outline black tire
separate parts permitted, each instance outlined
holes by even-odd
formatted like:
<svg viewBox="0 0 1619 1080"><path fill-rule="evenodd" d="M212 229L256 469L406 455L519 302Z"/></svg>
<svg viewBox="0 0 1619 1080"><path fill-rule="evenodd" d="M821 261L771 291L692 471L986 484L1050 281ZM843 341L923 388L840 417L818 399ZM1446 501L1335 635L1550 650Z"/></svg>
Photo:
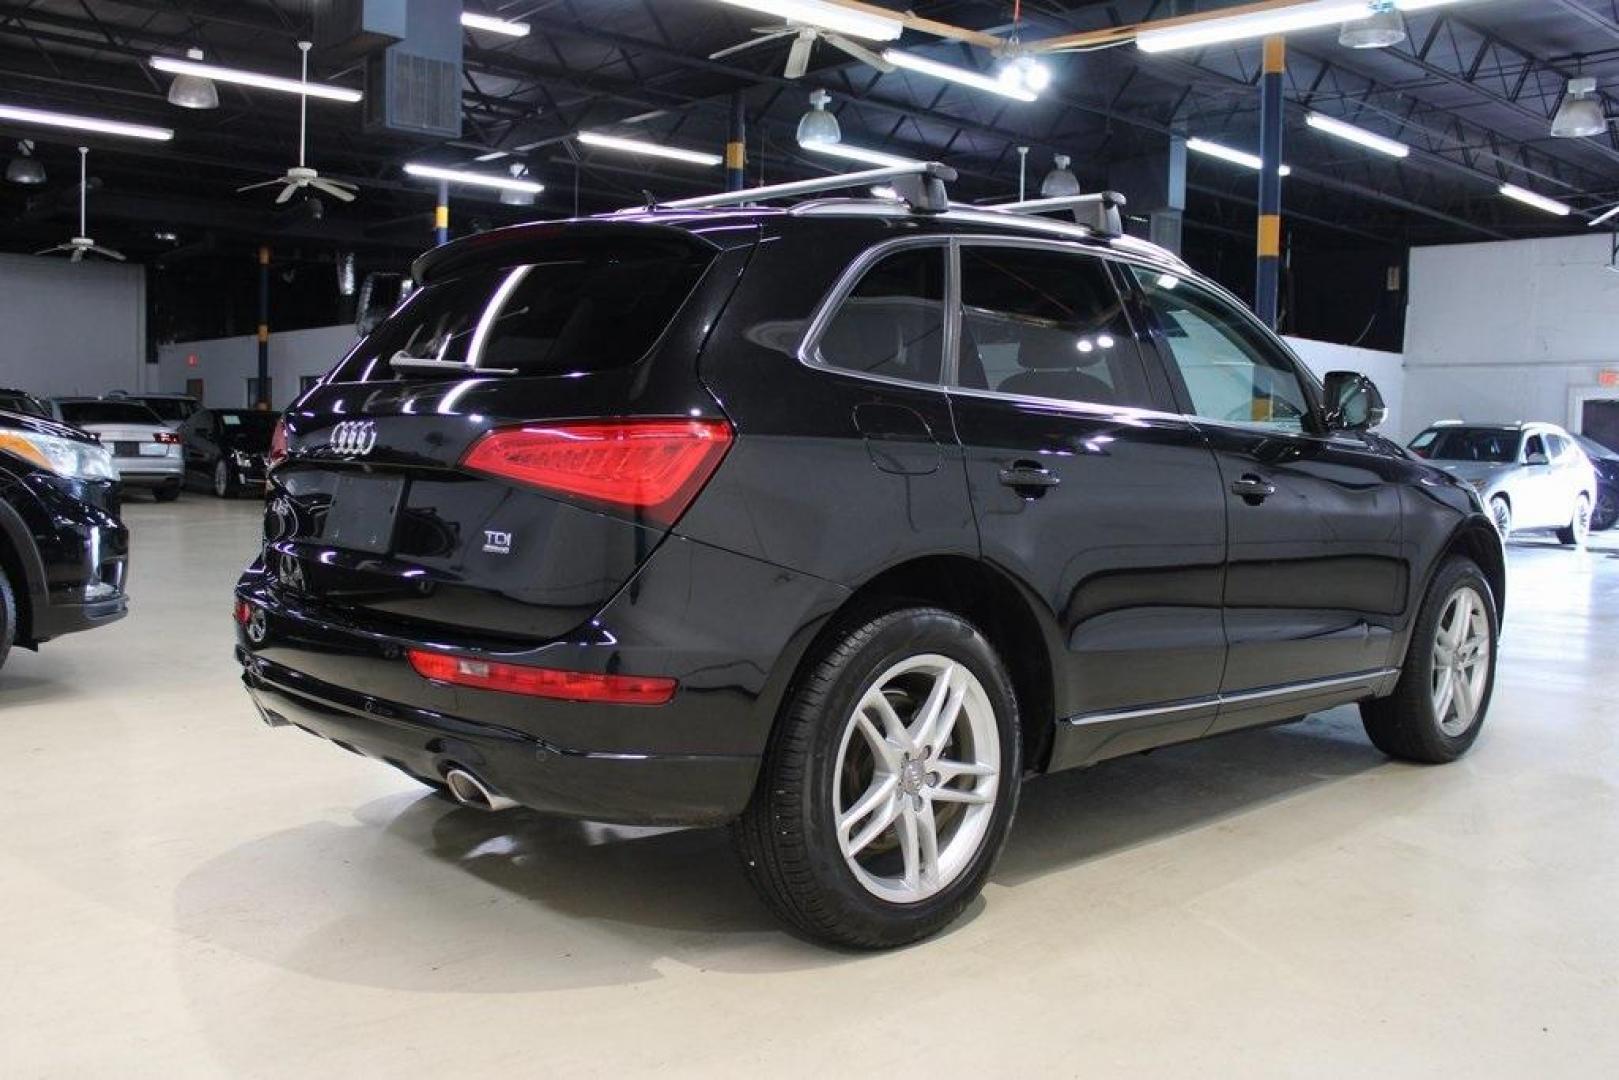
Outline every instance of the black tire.
<svg viewBox="0 0 1619 1080"><path fill-rule="evenodd" d="M16 608L15 599L9 579L3 568L0 568L0 668L3 668L15 639L17 626L16 621Z"/></svg>
<svg viewBox="0 0 1619 1080"><path fill-rule="evenodd" d="M1444 561L1434 578L1415 624L1399 682L1391 696L1361 703L1360 709L1365 730L1375 746L1390 756L1419 763L1440 764L1458 759L1475 742L1487 716L1497 669L1499 622L1493 590L1477 565L1465 557L1451 556ZM1465 730L1449 734L1443 727L1434 704L1435 643L1441 620L1454 596L1468 588L1482 601L1489 639L1487 680L1477 702L1475 713Z"/></svg>
<svg viewBox="0 0 1619 1080"><path fill-rule="evenodd" d="M1488 507L1493 522L1503 542L1507 541L1512 528L1512 510L1510 504L1504 496L1496 496L1491 499Z"/></svg>
<svg viewBox="0 0 1619 1080"><path fill-rule="evenodd" d="M1560 544L1577 548L1584 548L1591 526L1591 504L1587 495L1581 494L1577 498L1570 525L1555 532Z"/></svg>
<svg viewBox="0 0 1619 1080"><path fill-rule="evenodd" d="M1594 531L1605 531L1614 527L1615 523L1619 521L1619 493L1610 486L1599 491L1596 505L1592 513L1590 529Z"/></svg>
<svg viewBox="0 0 1619 1080"><path fill-rule="evenodd" d="M181 484L178 480L153 489L154 499L158 502L163 503L175 501L181 494Z"/></svg>
<svg viewBox="0 0 1619 1080"><path fill-rule="evenodd" d="M981 632L958 616L936 608L909 608L889 612L837 635L791 692L782 709L752 802L732 830L747 874L770 908L794 929L817 940L855 948L876 949L904 945L929 936L952 922L980 891L997 858L1015 812L1022 769L1022 752L1016 699L1003 664ZM937 655L966 668L976 679L993 714L1000 768L982 837L951 881L926 898L900 903L882 899L862 885L845 860L836 834L833 786L849 720L876 679L908 659ZM949 804L941 804L940 844L947 842ZM938 784L937 774L929 774L928 787Z"/></svg>
<svg viewBox="0 0 1619 1080"><path fill-rule="evenodd" d="M222 456L215 464L211 480L211 491L217 498L235 498L239 493L239 486L229 464Z"/></svg>

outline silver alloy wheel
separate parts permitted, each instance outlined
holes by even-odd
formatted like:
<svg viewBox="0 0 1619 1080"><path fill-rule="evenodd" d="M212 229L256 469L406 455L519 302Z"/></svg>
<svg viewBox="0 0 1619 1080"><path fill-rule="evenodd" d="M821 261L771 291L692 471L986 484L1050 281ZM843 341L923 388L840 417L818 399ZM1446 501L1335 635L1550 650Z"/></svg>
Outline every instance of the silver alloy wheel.
<svg viewBox="0 0 1619 1080"><path fill-rule="evenodd" d="M940 892L964 872L981 849L997 804L1001 751L994 709L979 679L961 663L941 655L924 653L897 663L873 680L845 724L831 790L838 845L853 876L872 894L891 903L916 903Z"/></svg>
<svg viewBox="0 0 1619 1080"><path fill-rule="evenodd" d="M1461 585L1448 599L1436 629L1433 652L1431 693L1434 712L1445 735L1456 737L1466 732L1477 719L1490 676L1492 627L1484 600L1472 585Z"/></svg>
<svg viewBox="0 0 1619 1080"><path fill-rule="evenodd" d="M1571 525L1571 531L1574 538L1575 547L1583 547L1589 534L1591 518L1591 504L1584 494L1577 497L1574 516Z"/></svg>
<svg viewBox="0 0 1619 1080"><path fill-rule="evenodd" d="M213 481L214 494L221 498L227 497L229 490L229 466L222 457L216 464Z"/></svg>

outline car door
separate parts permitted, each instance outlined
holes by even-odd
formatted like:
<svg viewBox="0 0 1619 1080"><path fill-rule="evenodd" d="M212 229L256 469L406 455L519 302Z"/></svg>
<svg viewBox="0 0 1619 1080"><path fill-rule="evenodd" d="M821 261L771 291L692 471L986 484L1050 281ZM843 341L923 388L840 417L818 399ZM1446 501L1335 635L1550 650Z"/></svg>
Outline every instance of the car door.
<svg viewBox="0 0 1619 1080"><path fill-rule="evenodd" d="M1202 735L1212 721L1226 651L1219 607L1225 525L1218 469L1201 435L1172 411L1167 379L1145 356L1110 260L1076 246L964 238L954 245L958 329L949 392L984 558L1028 585L1061 639L1059 670L1054 672L1058 726L1051 767L1066 767Z"/></svg>
<svg viewBox="0 0 1619 1080"><path fill-rule="evenodd" d="M1152 322L1152 336L1181 404L1210 442L1221 476L1228 541L1222 596L1228 655L1220 690L1223 705L1212 732L1299 714L1384 681L1412 587L1412 567L1402 543L1399 463L1373 435L1324 432L1317 391L1282 344L1230 298L1175 276L1137 268L1133 273Z"/></svg>
<svg viewBox="0 0 1619 1080"><path fill-rule="evenodd" d="M1555 505L1549 508L1553 518L1551 525L1567 525L1573 520L1577 498L1586 490L1588 478L1585 459L1569 438L1558 432L1546 432L1545 438L1549 460Z"/></svg>
<svg viewBox="0 0 1619 1080"><path fill-rule="evenodd" d="M1519 450L1518 469L1521 474L1514 485L1517 492L1514 508L1514 528L1543 528L1567 524L1569 515L1558 516L1561 500L1558 493L1559 483L1551 458L1547 435L1537 430L1526 433Z"/></svg>

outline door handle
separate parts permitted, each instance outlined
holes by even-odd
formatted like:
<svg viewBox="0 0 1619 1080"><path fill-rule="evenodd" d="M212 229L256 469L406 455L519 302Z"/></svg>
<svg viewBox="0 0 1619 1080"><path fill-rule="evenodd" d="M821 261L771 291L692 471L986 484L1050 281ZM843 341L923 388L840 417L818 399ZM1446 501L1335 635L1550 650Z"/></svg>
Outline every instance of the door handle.
<svg viewBox="0 0 1619 1080"><path fill-rule="evenodd" d="M1045 490L1060 485L1060 478L1038 463L1030 461L1018 461L999 471L998 478L1000 483L1013 489L1026 498L1035 498L1043 495Z"/></svg>
<svg viewBox="0 0 1619 1080"><path fill-rule="evenodd" d="M1276 492L1276 486L1253 474L1246 474L1231 484L1231 492L1240 497L1248 504L1254 506L1259 505Z"/></svg>

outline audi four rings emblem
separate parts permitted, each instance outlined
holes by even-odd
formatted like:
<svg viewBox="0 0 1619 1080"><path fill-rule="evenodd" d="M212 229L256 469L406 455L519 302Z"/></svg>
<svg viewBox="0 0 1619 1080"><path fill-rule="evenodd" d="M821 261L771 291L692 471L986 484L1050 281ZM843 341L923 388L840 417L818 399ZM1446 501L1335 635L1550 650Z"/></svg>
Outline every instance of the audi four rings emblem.
<svg viewBox="0 0 1619 1080"><path fill-rule="evenodd" d="M352 457L363 456L371 452L377 441L377 434L375 424L368 420L342 421L333 427L327 447L334 453Z"/></svg>

